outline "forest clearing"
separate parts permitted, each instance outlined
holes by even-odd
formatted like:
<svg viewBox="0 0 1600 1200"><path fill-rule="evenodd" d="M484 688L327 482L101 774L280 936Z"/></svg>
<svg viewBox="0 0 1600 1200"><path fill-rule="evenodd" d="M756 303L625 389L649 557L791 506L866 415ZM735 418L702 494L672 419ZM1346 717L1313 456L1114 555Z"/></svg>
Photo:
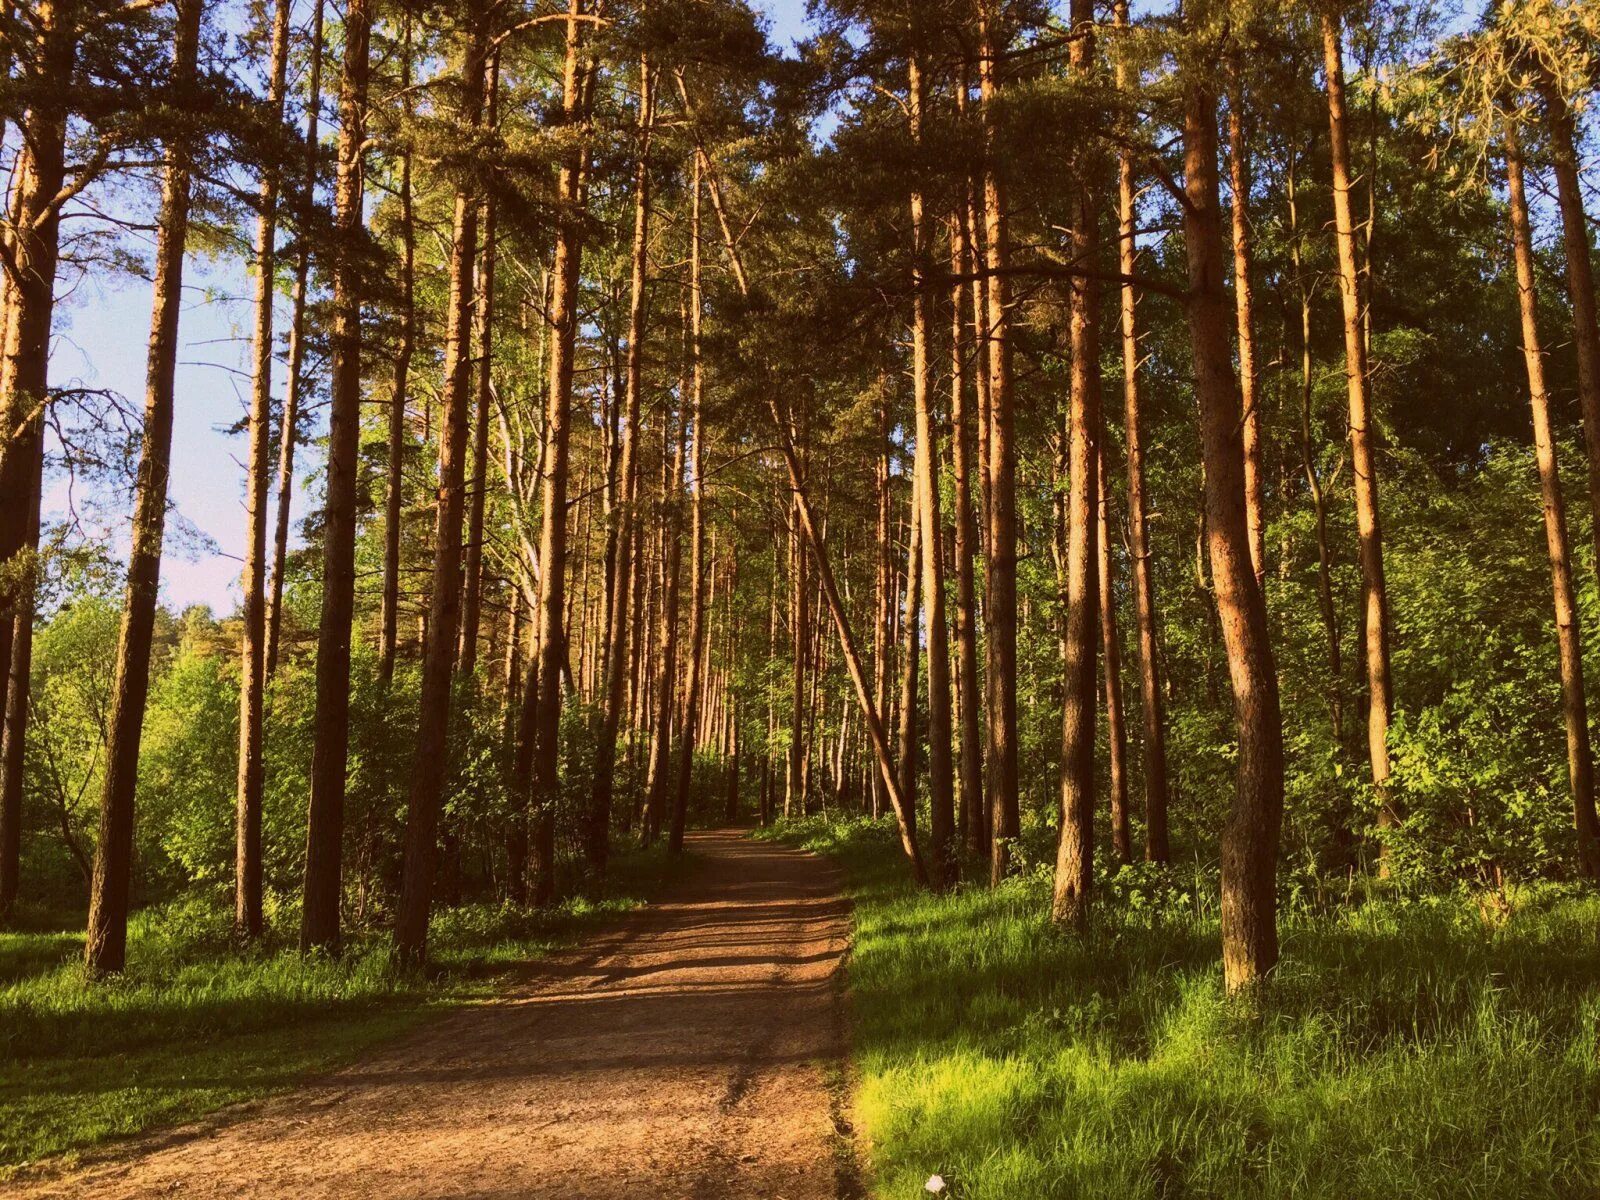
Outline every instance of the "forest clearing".
<svg viewBox="0 0 1600 1200"><path fill-rule="evenodd" d="M1600 666L1599 2L1553 0L13 0L0 21L0 1189L40 1195L1585 1197L1600 1183L1600 830L1590 709Z"/></svg>

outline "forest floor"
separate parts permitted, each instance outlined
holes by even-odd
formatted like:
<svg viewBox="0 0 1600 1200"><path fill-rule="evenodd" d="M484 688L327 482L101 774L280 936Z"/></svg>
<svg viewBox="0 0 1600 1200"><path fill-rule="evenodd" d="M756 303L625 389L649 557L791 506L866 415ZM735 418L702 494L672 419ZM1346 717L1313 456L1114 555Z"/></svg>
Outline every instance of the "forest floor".
<svg viewBox="0 0 1600 1200"><path fill-rule="evenodd" d="M633 913L582 947L531 966L510 989L426 1023L363 1060L286 1094L224 1110L200 1122L136 1141L72 1165L13 1177L6 1194L18 1197L344 1197L745 1197L788 1198L851 1196L860 1191L841 1098L846 1029L841 968L851 921L835 870L816 856L747 840L736 831L690 834L686 865L674 873L658 901Z"/></svg>
<svg viewBox="0 0 1600 1200"><path fill-rule="evenodd" d="M915 1197L935 1172L947 1183L944 1200L1056 1200L1067 1197L1347 1200L1593 1200L1600 1191L1600 897L1571 885L1538 884L1510 892L1506 909L1482 907L1469 891L1406 895L1376 884L1359 896L1284 897L1281 925L1285 955L1268 988L1243 1005L1222 995L1214 865L1203 861L1107 868L1097 885L1095 917L1078 935L1051 927L1049 840L1024 842L1021 874L994 890L982 879L941 896L914 889L891 823L809 819L761 834L827 854L841 866L853 905L850 977L854 1095L851 1111L874 1197Z"/></svg>

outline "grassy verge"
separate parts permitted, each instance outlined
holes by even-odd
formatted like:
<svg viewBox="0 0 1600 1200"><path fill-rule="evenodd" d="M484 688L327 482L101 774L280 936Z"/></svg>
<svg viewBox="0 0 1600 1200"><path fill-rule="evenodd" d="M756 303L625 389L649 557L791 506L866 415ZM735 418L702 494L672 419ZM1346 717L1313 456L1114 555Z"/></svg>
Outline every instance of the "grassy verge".
<svg viewBox="0 0 1600 1200"><path fill-rule="evenodd" d="M857 906L851 977L858 1065L857 1128L865 1137L876 1196L912 1198L937 1171L962 1198L1099 1197L1326 1197L1330 1199L1600 1196L1600 899L1549 890L1524 894L1508 917L1487 919L1468 896L1376 901L1331 914L1289 913L1284 920L1284 963L1271 989L1247 1013L1221 996L1217 927L1208 891L1133 868L1105 885L1095 925L1081 938L1058 933L1048 924L1048 880L1042 875L941 898L911 893L890 832L880 826L803 823L774 835L836 857L846 868Z"/></svg>
<svg viewBox="0 0 1600 1200"><path fill-rule="evenodd" d="M195 898L139 913L130 926L129 970L116 981L88 986L79 963L83 937L77 933L0 933L0 1179L37 1159L84 1149L106 1139L193 1118L224 1105L289 1088L309 1075L344 1063L444 1006L492 992L514 968L571 942L656 892L671 866L661 854L620 859L604 898L573 900L544 913L472 905L437 913L430 938L432 965L424 976L394 969L384 934L357 935L340 957L303 959L294 948L295 914L281 913L266 943L243 953L229 943L228 914L214 899Z"/></svg>

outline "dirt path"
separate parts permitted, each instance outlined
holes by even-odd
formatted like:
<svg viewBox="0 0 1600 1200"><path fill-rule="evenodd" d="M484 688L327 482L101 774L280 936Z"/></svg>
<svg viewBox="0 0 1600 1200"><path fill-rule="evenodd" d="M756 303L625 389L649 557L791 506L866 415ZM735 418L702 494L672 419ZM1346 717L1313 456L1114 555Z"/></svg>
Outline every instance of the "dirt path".
<svg viewBox="0 0 1600 1200"><path fill-rule="evenodd" d="M854 1191L847 1147L833 1127L829 1081L841 1057L843 1029L836 975L848 936L848 915L831 868L815 857L717 832L691 835L692 867L664 898L585 950L542 963L527 983L495 1001L455 1012L397 1043L378 1056L221 1122L216 1119L144 1141L72 1175L20 1184L19 1197L427 1198L445 1197L658 1198L760 1197L767 1200L833 1197Z"/></svg>

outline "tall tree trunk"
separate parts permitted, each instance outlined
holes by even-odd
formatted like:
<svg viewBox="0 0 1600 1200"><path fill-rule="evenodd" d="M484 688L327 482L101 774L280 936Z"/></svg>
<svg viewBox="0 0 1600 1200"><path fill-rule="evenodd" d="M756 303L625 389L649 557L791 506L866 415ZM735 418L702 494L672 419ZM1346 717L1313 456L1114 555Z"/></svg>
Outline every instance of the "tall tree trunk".
<svg viewBox="0 0 1600 1200"><path fill-rule="evenodd" d="M1232 65L1233 82L1228 99L1228 130L1232 228L1239 370L1243 409L1242 418L1247 522L1249 526L1251 562L1259 584L1264 590L1265 562L1264 470L1262 456L1259 374L1256 362L1253 274L1253 242L1248 209L1251 185L1250 167L1242 111L1244 88L1238 81L1238 66Z"/></svg>
<svg viewBox="0 0 1600 1200"><path fill-rule="evenodd" d="M1127 740L1121 676L1121 651L1116 614L1115 564L1110 537L1109 498L1104 438L1099 445L1098 481L1098 587L1105 701L1107 720L1109 805L1113 846L1119 862L1124 864L1132 862L1132 840L1128 802L1127 768Z"/></svg>
<svg viewBox="0 0 1600 1200"><path fill-rule="evenodd" d="M1593 758L1587 719L1580 626L1572 574L1563 495L1560 484L1555 444L1551 428L1543 355L1538 334L1534 252L1523 177L1523 164L1517 129L1513 123L1507 127L1506 142L1511 231L1519 296L1522 338L1542 496L1542 509L1552 581L1566 733L1569 781L1574 809L1580 869L1590 878L1600 877L1600 820L1596 811Z"/></svg>
<svg viewBox="0 0 1600 1200"><path fill-rule="evenodd" d="M339 101L340 130L335 191L331 395L323 554L323 594L316 663L316 701L301 939L301 950L337 949L340 939L341 865L349 724L349 676L355 566L356 491L359 449L361 385L361 265L355 252L363 221L365 127L372 0L346 0L344 57Z"/></svg>
<svg viewBox="0 0 1600 1200"><path fill-rule="evenodd" d="M915 278L913 304L913 385L916 432L915 462L917 507L923 549L921 582L927 634L930 843L930 869L935 887L949 886L955 879L958 846L954 796L950 665L944 579L943 529L937 474L939 454L933 409L931 244L932 234L920 185L913 189L910 200ZM910 117L913 137L920 145L927 92L920 60L913 54L909 68Z"/></svg>
<svg viewBox="0 0 1600 1200"><path fill-rule="evenodd" d="M1380 826L1393 826L1398 820L1387 793L1390 765L1387 741L1392 705L1389 623L1377 481L1368 392L1368 369L1356 256L1355 227L1351 201L1350 159L1339 17L1329 9L1321 16L1330 127L1330 154L1334 219L1345 340L1352 470L1362 580L1364 652L1368 689L1368 747L1373 785L1378 790Z"/></svg>
<svg viewBox="0 0 1600 1200"><path fill-rule="evenodd" d="M959 792L959 825L968 853L978 858L988 850L989 838L982 789L981 705L979 699L974 556L978 538L971 492L973 445L964 379L967 347L963 314L966 286L961 280L971 269L972 257L963 219L958 212L949 225L952 275L957 279L952 296L951 451L954 499L954 550L956 585L954 625L956 644L955 688L960 731Z"/></svg>
<svg viewBox="0 0 1600 1200"><path fill-rule="evenodd" d="M988 312L989 404L988 568L984 576L984 643L989 724L988 783L993 839L990 878L997 883L1010 872L1011 846L1022 833L1022 815L1017 796L1017 461L1011 379L1010 290L1005 276L1010 244L1006 228L1006 194L996 157L995 108L999 90L999 5L993 0L978 0L978 25L982 50L979 62L979 83L984 126L983 197Z"/></svg>
<svg viewBox="0 0 1600 1200"><path fill-rule="evenodd" d="M1140 386L1140 352L1137 312L1138 294L1131 280L1138 266L1136 187L1131 157L1124 151L1119 157L1119 266L1124 279L1120 289L1120 320L1128 478L1128 528L1139 654L1146 825L1145 857L1150 862L1166 863L1171 855L1168 840L1168 795L1165 728L1156 626L1156 604L1148 525L1144 469L1143 426ZM1133 85L1132 71L1125 55L1117 55L1116 84L1124 93ZM1128 26L1127 0L1117 0L1114 13L1117 26Z"/></svg>
<svg viewBox="0 0 1600 1200"><path fill-rule="evenodd" d="M654 91L652 70L647 53L641 55L639 68L640 88L637 156L634 172L634 224L632 245L625 412L620 429L619 486L623 495L617 509L616 536L617 553L610 609L607 615L607 643L604 709L597 747L594 786L586 845L590 867L603 874L608 856L618 732L625 700L629 661L629 635L632 609L640 603L633 550L637 520L639 459L638 450L644 367L644 343L648 310L651 179L649 157L654 121Z"/></svg>
<svg viewBox="0 0 1600 1200"><path fill-rule="evenodd" d="M0 696L4 717L0 748L0 917L4 916L18 887L23 777L31 687L31 659L42 485L41 480L49 373L49 349L59 251L60 195L66 175L65 152L70 86L77 58L77 28L72 4L55 2L36 5L30 75L38 87L24 120L27 135L17 162L14 202L16 236L10 247L15 273L6 279L4 359L0 363L0 565L11 576L0 590L0 666L8 672Z"/></svg>
<svg viewBox="0 0 1600 1200"><path fill-rule="evenodd" d="M474 387L472 332L474 299L474 260L478 246L480 198L468 187L459 187L455 194L445 338L434 562L428 634L424 650L415 756L407 813L402 879L395 923L395 946L402 963L419 964L425 959L439 845L439 824L447 766L452 691L463 606L462 551L469 421ZM489 30L483 0L470 0L462 19L468 24L462 52L458 120L463 129L476 129L483 121L485 89L488 78Z"/></svg>
<svg viewBox="0 0 1600 1200"><path fill-rule="evenodd" d="M920 480L913 476L908 519L908 541L903 618L901 624L901 669L898 722L898 780L902 797L909 811L915 812L918 774L918 676L921 657L920 638L922 590L919 585L922 575L923 548L922 543L923 525L920 519Z"/></svg>
<svg viewBox="0 0 1600 1200"><path fill-rule="evenodd" d="M309 246L303 235L296 261L292 300L286 389L280 433L271 579L267 597L265 672L268 679L274 674L280 650L283 590L293 486L293 464L300 405L305 349L305 322L310 262ZM313 0L303 189L299 200L302 230L308 227L314 210L319 138L323 44L324 0Z"/></svg>
<svg viewBox="0 0 1600 1200"><path fill-rule="evenodd" d="M892 557L893 526L890 493L891 467L887 383L880 377L877 404L876 454L874 461L874 477L876 509L875 568L875 615L873 637L873 684L875 701L880 712L887 714L890 706L889 689L894 601L894 571ZM872 782L872 811L874 818L882 811L885 795L883 788L874 775Z"/></svg>
<svg viewBox="0 0 1600 1200"><path fill-rule="evenodd" d="M550 319L552 331L547 422L548 451L544 481L540 555L542 566L538 615L540 644L538 709L535 730L534 780L535 852L537 868L533 900L542 907L554 900L554 811L560 795L559 750L562 669L567 659L567 639L563 624L567 546L567 505L570 425L583 229L579 213L583 198L587 141L579 140L561 163L557 196L564 212L557 233ZM561 125L572 127L586 123L589 89L582 57L583 0L568 0Z"/></svg>
<svg viewBox="0 0 1600 1200"><path fill-rule="evenodd" d="M677 491L682 478L689 418L684 414L676 439L675 450L663 458L662 503L661 607L656 662L655 704L642 831L646 846L657 837L668 794L676 681L681 552L680 537L680 501Z"/></svg>
<svg viewBox="0 0 1600 1200"><path fill-rule="evenodd" d="M1597 313L1589 227L1583 199L1575 122L1569 106L1554 77L1547 71L1541 73L1540 90L1544 105L1545 126L1550 145L1567 267L1567 289L1573 317L1573 337L1577 361L1578 387L1586 452L1587 476L1591 510L1595 517L1591 522L1596 555L1596 569L1600 572L1600 318Z"/></svg>
<svg viewBox="0 0 1600 1200"><path fill-rule="evenodd" d="M470 679L476 670L484 584L484 536L489 456L489 418L493 397L493 342L496 241L496 207L492 196L483 201L479 220L481 245L477 279L476 336L478 360L476 374L477 391L472 438L472 472L469 490L470 504L457 669L462 676ZM487 126L496 129L499 63L497 53L486 66Z"/></svg>
<svg viewBox="0 0 1600 1200"><path fill-rule="evenodd" d="M243 635L241 641L240 725L236 791L235 934L253 940L263 933L262 894L262 729L264 694L266 530L270 480L270 438L276 250L275 245L279 177L270 163L262 173L258 194L258 218L254 259L255 273L253 363L246 501L248 553L243 580ZM269 68L269 108L281 120L286 84L291 0L275 0Z"/></svg>
<svg viewBox="0 0 1600 1200"><path fill-rule="evenodd" d="M1085 274L1070 281L1071 376L1068 427L1067 538L1064 605L1062 762L1060 784L1061 825L1051 914L1057 923L1079 925L1087 918L1093 881L1096 722L1097 700L1096 658L1099 640L1098 514L1101 419L1097 284ZM1073 260L1094 267L1099 258L1098 211L1090 182L1092 165L1080 162L1072 195ZM1071 15L1075 37L1070 51L1073 73L1085 79L1094 71L1093 0L1072 0Z"/></svg>
<svg viewBox="0 0 1600 1200"><path fill-rule="evenodd" d="M85 951L86 969L91 978L121 972L125 965L133 851L134 809L140 742L148 692L152 636L157 605L169 475L184 261L189 216L192 152L181 134L167 145L155 257L152 322L149 340L145 407L127 583L107 731L102 802L90 898ZM177 0L172 73L173 105L182 112L195 82L202 0Z"/></svg>
<svg viewBox="0 0 1600 1200"><path fill-rule="evenodd" d="M417 330L415 295L415 253L416 247L411 154L408 149L401 154L399 199L401 215L401 326L394 364L393 391L389 408L383 561L381 591L381 625L378 675L381 683L387 685L393 677L398 631L399 579L403 527L405 432L411 364L413 360ZM402 66L402 86L409 88L410 52L406 49ZM410 33L408 21L406 42L409 47Z"/></svg>
<svg viewBox="0 0 1600 1200"><path fill-rule="evenodd" d="M1285 176L1289 223L1291 264L1298 289L1301 362L1300 444L1302 465L1312 503L1318 551L1318 601L1327 647L1330 716L1335 745L1344 746L1343 705L1344 683L1341 640L1332 582L1332 556L1325 490L1316 466L1311 420L1314 385L1312 346L1312 294L1305 275L1300 229L1295 162L1291 157Z"/></svg>
<svg viewBox="0 0 1600 1200"><path fill-rule="evenodd" d="M682 852L702 699L704 667L701 661L706 645L706 542L704 508L704 448L702 334L701 191L700 157L696 156L692 182L689 237L690 420L694 423L689 466L690 510L690 631L678 763L668 843L669 853Z"/></svg>
<svg viewBox="0 0 1600 1200"><path fill-rule="evenodd" d="M1233 370L1218 178L1217 105L1200 62L1189 62L1184 89L1185 240L1190 279L1188 313L1202 440L1208 544L1218 616L1227 650L1238 733L1237 793L1221 839L1223 961L1226 986L1233 992L1263 978L1277 964L1276 865L1283 806L1283 748L1278 688L1264 601L1251 564L1245 503L1239 386Z"/></svg>
<svg viewBox="0 0 1600 1200"><path fill-rule="evenodd" d="M790 576L791 591L790 606L791 651L793 660L789 743L788 747L784 817L805 816L806 800L803 774L806 661L806 632L809 624L808 591L805 567L806 560L797 500L791 516Z"/></svg>

